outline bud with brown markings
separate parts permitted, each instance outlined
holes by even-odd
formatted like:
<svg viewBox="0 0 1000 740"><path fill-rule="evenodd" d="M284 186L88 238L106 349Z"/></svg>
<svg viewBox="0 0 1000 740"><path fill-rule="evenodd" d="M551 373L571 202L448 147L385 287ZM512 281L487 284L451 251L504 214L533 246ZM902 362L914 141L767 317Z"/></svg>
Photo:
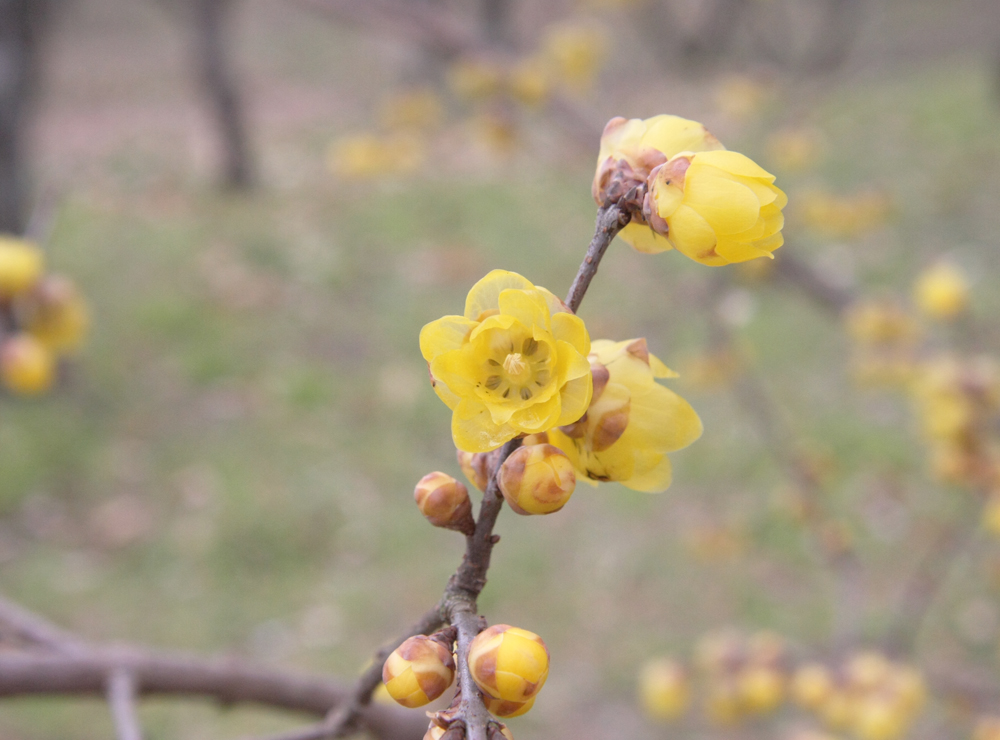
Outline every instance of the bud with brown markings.
<svg viewBox="0 0 1000 740"><path fill-rule="evenodd" d="M524 703L533 699L541 689L547 678L549 666L549 653L544 643L538 635L525 630L507 625L499 624L486 629L474 639L469 649L468 662L472 677L482 692L494 698L512 702Z"/></svg>
<svg viewBox="0 0 1000 740"><path fill-rule="evenodd" d="M488 462L488 453L471 453L459 449L457 452L457 460L463 472L469 481L478 489L482 492L485 492L489 481Z"/></svg>
<svg viewBox="0 0 1000 740"><path fill-rule="evenodd" d="M519 447L502 464L498 476L499 487L505 499L514 511L523 515L552 513L562 508L572 495L576 484L576 477L572 463L563 451L549 443Z"/></svg>
<svg viewBox="0 0 1000 740"><path fill-rule="evenodd" d="M422 478L415 488L414 497L418 507L427 520L435 526L460 531L469 536L475 529L475 522L472 515L471 504L466 487L454 478L442 472L432 472Z"/></svg>
<svg viewBox="0 0 1000 740"><path fill-rule="evenodd" d="M387 691L399 704L411 708L422 706L441 696L454 681L455 665L451 650L440 641L424 635L417 635L406 640L391 654L384 665L382 675Z"/></svg>
<svg viewBox="0 0 1000 740"><path fill-rule="evenodd" d="M484 704L488 711L495 716L501 718L511 718L520 716L527 713L533 707L535 699L534 697L525 702L517 702L498 699L481 692L480 694Z"/></svg>

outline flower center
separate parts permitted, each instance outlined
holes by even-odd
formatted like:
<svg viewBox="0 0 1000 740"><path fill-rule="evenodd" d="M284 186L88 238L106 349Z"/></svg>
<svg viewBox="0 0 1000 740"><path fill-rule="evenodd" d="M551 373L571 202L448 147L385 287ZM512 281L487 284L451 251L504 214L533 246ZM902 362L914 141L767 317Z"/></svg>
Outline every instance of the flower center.
<svg viewBox="0 0 1000 740"><path fill-rule="evenodd" d="M503 367L512 382L521 382L525 381L530 373L529 366L520 353L515 352L507 355L503 363Z"/></svg>

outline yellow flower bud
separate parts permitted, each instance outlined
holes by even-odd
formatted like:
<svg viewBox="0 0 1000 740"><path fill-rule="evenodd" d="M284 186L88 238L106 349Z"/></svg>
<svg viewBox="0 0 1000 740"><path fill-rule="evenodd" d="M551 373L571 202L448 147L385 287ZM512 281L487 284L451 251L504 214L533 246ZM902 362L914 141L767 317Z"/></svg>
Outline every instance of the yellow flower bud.
<svg viewBox="0 0 1000 740"><path fill-rule="evenodd" d="M27 330L47 347L55 353L68 353L77 349L82 341L89 326L89 313L86 303L74 284L65 277L53 275L43 278L26 298L25 323Z"/></svg>
<svg viewBox="0 0 1000 740"><path fill-rule="evenodd" d="M44 345L31 335L22 333L7 339L0 348L0 378L8 389L15 393L26 395L36 395L46 392L55 381L56 368L54 356Z"/></svg>
<svg viewBox="0 0 1000 740"><path fill-rule="evenodd" d="M689 706L691 695L690 684L686 671L675 661L668 659L657 659L647 663L640 674L639 689L642 705L648 716L656 720L673 720L683 715Z"/></svg>
<svg viewBox="0 0 1000 740"><path fill-rule="evenodd" d="M0 235L0 299L19 294L29 289L41 278L44 267L44 256L41 250L31 242L11 236Z"/></svg>
<svg viewBox="0 0 1000 740"><path fill-rule="evenodd" d="M447 730L435 724L431 723L422 740L441 740Z"/></svg>
<svg viewBox="0 0 1000 740"><path fill-rule="evenodd" d="M495 698L481 692L482 699L488 711L495 716L501 718L512 718L520 716L527 713L533 707L535 700L535 696L525 702L517 702L500 699Z"/></svg>
<svg viewBox="0 0 1000 740"><path fill-rule="evenodd" d="M829 670L825 666L818 664L807 664L800 667L794 674L791 685L791 693L795 702L804 708L815 711L819 709L830 695L834 688L833 679Z"/></svg>
<svg viewBox="0 0 1000 740"><path fill-rule="evenodd" d="M967 277L957 266L943 261L922 272L918 277L913 288L916 305L928 317L944 321L950 321L965 311L968 305L969 291Z"/></svg>
<svg viewBox="0 0 1000 740"><path fill-rule="evenodd" d="M471 453L457 448L457 460L463 472L469 481L481 492L485 492L489 482L488 469L488 455L485 453Z"/></svg>
<svg viewBox="0 0 1000 740"><path fill-rule="evenodd" d="M784 697L785 687L785 677L775 668L767 666L748 665L739 675L737 679L737 687L742 705L750 712L761 714L771 712L780 705Z"/></svg>
<svg viewBox="0 0 1000 740"><path fill-rule="evenodd" d="M389 693L399 704L411 708L422 706L442 695L454 681L455 665L451 651L440 642L428 636L418 635L408 639L390 655L383 667L383 681Z"/></svg>
<svg viewBox="0 0 1000 740"><path fill-rule="evenodd" d="M667 248L673 247L690 258L707 265L720 265L743 262L757 257L768 256L783 243L782 228L784 224L782 210L787 203L786 194L772 184L776 178L744 155L735 152L719 150L706 152L681 154L654 169L649 175L649 189L643 205L643 216L653 231L667 238ZM663 244L658 244L647 250L633 244L640 251L663 252Z"/></svg>
<svg viewBox="0 0 1000 740"><path fill-rule="evenodd" d="M513 734L512 733L506 724L500 723L492 724L491 723L488 735L488 740L514 740Z"/></svg>
<svg viewBox="0 0 1000 740"><path fill-rule="evenodd" d="M515 512L523 515L552 513L562 508L575 490L576 478L571 461L559 448L548 444L519 447L506 459L500 469L498 479L500 489L506 501Z"/></svg>
<svg viewBox="0 0 1000 740"><path fill-rule="evenodd" d="M499 624L488 628L476 637L470 647L468 660L472 677L481 690L493 698L522 703L534 698L545 683L549 668L549 653L544 643L538 635L525 630L507 625Z"/></svg>
<svg viewBox="0 0 1000 740"><path fill-rule="evenodd" d="M442 472L433 472L424 476L418 483L414 492L415 500L422 514L435 526L456 530L469 535L475 530L475 522L472 516L471 504L466 487L454 478Z"/></svg>

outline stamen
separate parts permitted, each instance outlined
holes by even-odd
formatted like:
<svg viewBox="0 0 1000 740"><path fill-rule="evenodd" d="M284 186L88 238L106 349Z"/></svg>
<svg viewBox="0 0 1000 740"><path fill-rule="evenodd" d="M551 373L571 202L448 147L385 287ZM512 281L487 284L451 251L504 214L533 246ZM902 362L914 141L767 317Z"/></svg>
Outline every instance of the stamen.
<svg viewBox="0 0 1000 740"><path fill-rule="evenodd" d="M485 384L488 389L492 390L496 390L499 385L501 381L501 377L497 375L493 375L488 377Z"/></svg>
<svg viewBox="0 0 1000 740"><path fill-rule="evenodd" d="M520 396L524 401L528 400L532 397L532 393L530 389L526 387L522 387L520 392Z"/></svg>
<svg viewBox="0 0 1000 740"><path fill-rule="evenodd" d="M538 347L538 342L533 338L529 338L524 341L522 348L523 355L527 356L531 356L537 351Z"/></svg>
<svg viewBox="0 0 1000 740"><path fill-rule="evenodd" d="M504 369L511 378L516 380L522 378L528 371L528 365L519 353L511 353L505 359L503 365Z"/></svg>

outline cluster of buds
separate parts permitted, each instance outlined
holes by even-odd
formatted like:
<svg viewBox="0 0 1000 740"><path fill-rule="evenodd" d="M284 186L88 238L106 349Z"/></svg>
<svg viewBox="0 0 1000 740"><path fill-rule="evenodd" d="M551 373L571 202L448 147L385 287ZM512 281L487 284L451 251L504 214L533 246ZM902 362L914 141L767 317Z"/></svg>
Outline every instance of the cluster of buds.
<svg viewBox="0 0 1000 740"><path fill-rule="evenodd" d="M48 390L55 383L58 360L75 352L88 328L89 316L85 302L73 283L63 276L44 274L44 256L40 248L28 241L0 235L0 379L7 390L21 395L38 395Z"/></svg>
<svg viewBox="0 0 1000 740"><path fill-rule="evenodd" d="M819 663L804 664L797 669L791 682L791 694L797 704L816 715L830 730L851 732L858 740L893 740L903 736L922 709L926 700L926 687L921 673L911 666L892 662L880 653L868 651L851 655L839 670L832 670Z"/></svg>
<svg viewBox="0 0 1000 740"><path fill-rule="evenodd" d="M898 387L904 385L912 379L920 341L924 333L918 319L899 302L892 299L874 299L860 301L851 306L846 314L846 329L854 344L851 362L852 375L859 385L874 387Z"/></svg>
<svg viewBox="0 0 1000 740"><path fill-rule="evenodd" d="M936 476L944 481L987 490L1000 490L1000 453L995 428L1000 410L1000 368L987 358L963 359L947 356L921 362L910 388L916 407L923 435L930 447L933 470Z"/></svg>
<svg viewBox="0 0 1000 740"><path fill-rule="evenodd" d="M771 713L781 705L786 695L788 670L785 642L775 633L761 632L746 637L733 632L705 636L697 645L693 662L699 681L699 690L704 710L709 719L720 724L733 724L749 718ZM684 665L671 659L660 658L647 662L640 675L640 693L644 709L651 719L665 721L680 718L691 704L692 685L691 674Z"/></svg>

